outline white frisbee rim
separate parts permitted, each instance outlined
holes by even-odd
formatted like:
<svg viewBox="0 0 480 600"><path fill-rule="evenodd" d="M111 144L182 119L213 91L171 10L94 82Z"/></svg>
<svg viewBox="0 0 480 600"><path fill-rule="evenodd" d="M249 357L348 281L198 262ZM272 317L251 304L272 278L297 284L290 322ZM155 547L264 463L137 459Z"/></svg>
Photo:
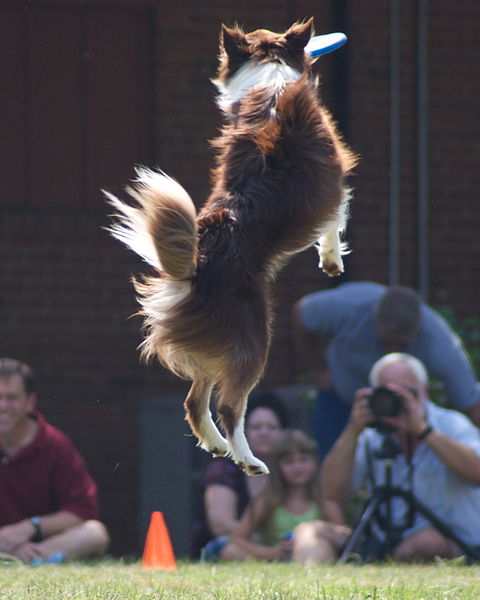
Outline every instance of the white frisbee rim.
<svg viewBox="0 0 480 600"><path fill-rule="evenodd" d="M312 37L305 47L305 52L309 53L313 58L335 51L347 42L347 37L344 33L338 32L332 32L334 33L325 34Z"/></svg>

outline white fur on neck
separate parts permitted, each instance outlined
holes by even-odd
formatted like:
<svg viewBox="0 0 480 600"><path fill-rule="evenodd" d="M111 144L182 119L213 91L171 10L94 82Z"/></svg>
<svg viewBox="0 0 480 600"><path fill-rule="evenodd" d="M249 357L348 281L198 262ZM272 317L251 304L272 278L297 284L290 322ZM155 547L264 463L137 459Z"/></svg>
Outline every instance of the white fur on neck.
<svg viewBox="0 0 480 600"><path fill-rule="evenodd" d="M235 74L232 78L225 82L215 82L221 94L217 100L219 105L223 109L227 109L233 104L243 98L250 89L260 86L263 86L272 88L272 93L276 93L280 92L286 83L296 81L301 73L289 66L281 63L274 62L270 62L259 64L253 64L247 61Z"/></svg>

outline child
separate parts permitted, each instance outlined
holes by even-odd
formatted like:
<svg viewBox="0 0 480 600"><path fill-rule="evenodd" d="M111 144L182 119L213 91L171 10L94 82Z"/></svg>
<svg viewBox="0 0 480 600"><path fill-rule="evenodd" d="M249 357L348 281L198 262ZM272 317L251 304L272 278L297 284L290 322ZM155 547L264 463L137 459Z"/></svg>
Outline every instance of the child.
<svg viewBox="0 0 480 600"><path fill-rule="evenodd" d="M230 535L250 501L262 490L268 478L268 475L249 477L227 457L213 459L207 467L203 480L202 501L198 503L195 520L193 524L190 548L190 558L201 558L206 561L215 561L219 559L223 547L228 543ZM273 445L288 424L288 414L284 405L278 396L273 391L266 390L257 390L250 395L245 418L245 433L250 447L254 455L268 465Z"/></svg>
<svg viewBox="0 0 480 600"><path fill-rule="evenodd" d="M272 450L271 475L263 491L250 503L238 524L232 533L230 542L222 549L221 558L225 560L253 559L268 560L292 560L307 564L322 562L334 559L351 532L350 528L321 521L318 484L319 459L315 442L300 430L286 430L280 437Z"/></svg>

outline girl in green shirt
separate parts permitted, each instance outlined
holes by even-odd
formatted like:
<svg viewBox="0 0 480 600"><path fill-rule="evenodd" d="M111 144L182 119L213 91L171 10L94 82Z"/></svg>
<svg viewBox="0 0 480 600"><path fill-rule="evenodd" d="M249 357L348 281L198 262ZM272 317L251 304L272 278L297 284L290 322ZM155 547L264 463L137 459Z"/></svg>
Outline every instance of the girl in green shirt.
<svg viewBox="0 0 480 600"><path fill-rule="evenodd" d="M264 490L250 503L232 534L230 541L223 549L221 558L227 560L243 559L247 558L265 560L292 560L308 564L330 560L336 557L339 549L351 533L349 528L321 521L320 496L318 487L319 475L319 462L316 442L300 430L286 430L280 437L273 449L270 466L271 472Z"/></svg>

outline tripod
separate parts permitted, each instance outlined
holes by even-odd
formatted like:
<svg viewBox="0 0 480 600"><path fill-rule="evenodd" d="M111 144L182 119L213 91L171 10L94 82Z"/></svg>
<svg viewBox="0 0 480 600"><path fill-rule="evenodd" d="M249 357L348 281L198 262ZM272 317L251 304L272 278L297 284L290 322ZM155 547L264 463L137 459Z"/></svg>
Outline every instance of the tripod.
<svg viewBox="0 0 480 600"><path fill-rule="evenodd" d="M393 459L397 451L394 444L389 436L384 435L382 447L376 457L385 460L385 484L381 486L375 486L370 499L342 552L339 558L339 562L345 562L374 518L380 523L385 533L385 556L391 552L405 530L413 525L414 512L422 515L439 531L445 536L455 541L465 554L469 563L480 560L480 549L471 546L458 537L448 525L414 496L411 490L392 486L392 471ZM404 499L409 509L409 522L400 527L392 525L392 508L391 501L394 497ZM385 516L380 513L381 505L385 505Z"/></svg>

